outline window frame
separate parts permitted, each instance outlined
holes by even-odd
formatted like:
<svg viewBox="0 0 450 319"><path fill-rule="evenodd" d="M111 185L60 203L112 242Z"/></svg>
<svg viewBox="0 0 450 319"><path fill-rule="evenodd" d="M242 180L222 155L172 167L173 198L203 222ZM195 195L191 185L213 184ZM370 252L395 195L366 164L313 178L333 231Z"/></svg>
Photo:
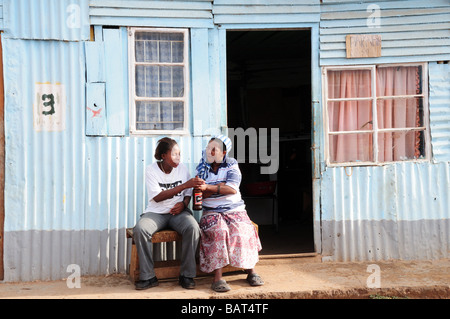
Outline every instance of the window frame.
<svg viewBox="0 0 450 319"><path fill-rule="evenodd" d="M429 104L428 97L429 93L428 80L428 65L425 61L415 63L376 64L366 65L326 66L322 68L322 81L323 109L323 118L325 137L325 157L326 165L331 167L352 166L381 166L398 163L409 162L429 162L431 158L431 142L429 118ZM387 128L382 129L378 128L377 109L377 101L380 99L400 98L405 97L417 97L423 99L423 126L412 128ZM421 94L391 96L386 96L378 97L376 94L376 72L378 67L407 67L410 66L422 66L422 90ZM373 129L369 130L330 132L328 112L328 102L347 101L349 100L372 101L372 125ZM378 154L378 137L379 133L400 132L412 132L415 131L424 131L425 152L424 157L419 159L411 159L399 161L379 161ZM335 135L355 134L368 133L373 134L373 147L374 161L348 162L331 162L330 149L330 136ZM328 71L343 71L345 70L370 70L371 74L371 97L352 98L335 98L333 99L328 97Z"/></svg>
<svg viewBox="0 0 450 319"><path fill-rule="evenodd" d="M185 28L159 28L137 27L129 27L128 30L129 75L129 125L129 133L133 136L166 135L185 135L189 134L189 122L188 124L190 105L190 78L189 43L189 29ZM167 65L174 66L178 65L184 67L184 97L138 97L136 94L136 65L149 65L162 66ZM175 33L182 33L184 42L183 51L184 63L144 62L136 62L135 39L136 32ZM138 130L136 127L136 101L163 102L165 101L184 102L184 121L182 130Z"/></svg>

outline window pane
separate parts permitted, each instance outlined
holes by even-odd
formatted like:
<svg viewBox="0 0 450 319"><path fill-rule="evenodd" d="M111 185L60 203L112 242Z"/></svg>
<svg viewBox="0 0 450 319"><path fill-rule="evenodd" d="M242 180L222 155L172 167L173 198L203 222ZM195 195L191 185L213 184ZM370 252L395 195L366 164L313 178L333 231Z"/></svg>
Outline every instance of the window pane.
<svg viewBox="0 0 450 319"><path fill-rule="evenodd" d="M172 121L172 102L161 102L161 121L165 123L173 122Z"/></svg>
<svg viewBox="0 0 450 319"><path fill-rule="evenodd" d="M425 148L424 131L404 131L402 132L386 132L378 134L378 158L380 162L399 161L409 160L423 158L425 157Z"/></svg>
<svg viewBox="0 0 450 319"><path fill-rule="evenodd" d="M147 41L145 44L145 57L143 61L144 62L158 62L159 59L158 54L158 42L156 41Z"/></svg>
<svg viewBox="0 0 450 319"><path fill-rule="evenodd" d="M143 62L145 59L145 42L141 41L135 41L135 54L136 62Z"/></svg>
<svg viewBox="0 0 450 319"><path fill-rule="evenodd" d="M373 141L372 134L368 133L362 133L360 134L346 134L330 135L330 161L335 163L340 162L362 162L373 161Z"/></svg>
<svg viewBox="0 0 450 319"><path fill-rule="evenodd" d="M387 96L410 95L422 94L422 71L420 66L398 66L396 67L381 67L377 68L377 96Z"/></svg>
<svg viewBox="0 0 450 319"><path fill-rule="evenodd" d="M397 99L379 99L377 102L377 112L378 126L380 129L399 128L408 128L423 127L423 98L399 98Z"/></svg>
<svg viewBox="0 0 450 319"><path fill-rule="evenodd" d="M184 127L184 102L148 102L138 101L136 104L136 128L139 130L182 130Z"/></svg>
<svg viewBox="0 0 450 319"><path fill-rule="evenodd" d="M158 87L159 67L157 66L147 66L137 65L136 68L136 95L140 97L158 97L159 95Z"/></svg>
<svg viewBox="0 0 450 319"><path fill-rule="evenodd" d="M143 40L141 41L150 40L154 40L173 41L183 41L184 37L183 33L177 32L172 33L158 32L154 32L143 31L139 32L135 32L135 40Z"/></svg>
<svg viewBox="0 0 450 319"><path fill-rule="evenodd" d="M135 41L135 48L136 62L159 62L159 55L158 53L159 41Z"/></svg>
<svg viewBox="0 0 450 319"><path fill-rule="evenodd" d="M371 70L341 70L339 71L328 71L328 98L344 98L367 97L372 97L371 86Z"/></svg>
<svg viewBox="0 0 450 319"><path fill-rule="evenodd" d="M144 102L140 101L136 103L136 125L137 129L156 129L156 125L159 121L160 117L159 102Z"/></svg>
<svg viewBox="0 0 450 319"><path fill-rule="evenodd" d="M183 124L184 120L184 103L182 102L173 102L173 118L174 122L177 122Z"/></svg>
<svg viewBox="0 0 450 319"><path fill-rule="evenodd" d="M136 95L140 97L184 97L184 68L180 66L148 66L138 65L136 68Z"/></svg>
<svg viewBox="0 0 450 319"><path fill-rule="evenodd" d="M184 60L184 35L181 33L168 33L146 32L137 32L135 36L135 41L136 61L139 62L166 63L182 63Z"/></svg>
<svg viewBox="0 0 450 319"><path fill-rule="evenodd" d="M160 58L159 62L168 62L168 63L172 62L171 59L172 54L171 49L171 42L165 41L160 41Z"/></svg>
<svg viewBox="0 0 450 319"><path fill-rule="evenodd" d="M173 67L172 68L172 86L173 84L172 95L174 97L184 97L184 68L180 66L175 66Z"/></svg>
<svg viewBox="0 0 450 319"><path fill-rule="evenodd" d="M372 101L340 101L338 102L328 102L328 111L329 129L331 132L344 131L372 130Z"/></svg>
<svg viewBox="0 0 450 319"><path fill-rule="evenodd" d="M182 63L184 60L184 44L181 40L180 42L172 42L172 62L175 63Z"/></svg>

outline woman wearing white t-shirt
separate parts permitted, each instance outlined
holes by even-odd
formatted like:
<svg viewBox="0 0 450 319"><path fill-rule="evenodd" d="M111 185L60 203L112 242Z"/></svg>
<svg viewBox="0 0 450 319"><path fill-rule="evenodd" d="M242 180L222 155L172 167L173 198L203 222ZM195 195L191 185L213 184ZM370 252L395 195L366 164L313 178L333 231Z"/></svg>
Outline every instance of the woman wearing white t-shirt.
<svg viewBox="0 0 450 319"><path fill-rule="evenodd" d="M200 235L199 226L188 206L192 193L192 188L203 185L204 181L197 177L191 179L188 170L180 161L180 150L175 140L166 137L159 140L155 152L155 158L159 161L149 165L146 169L146 174L145 178L148 197L148 205L134 229L133 235L139 257L140 279L136 284L136 289L141 290L159 285L155 275L154 268L152 244L151 240L154 233L165 228L170 228L182 235L182 250L179 283L184 288L195 288L195 283L193 279L196 275L196 264L195 255Z"/></svg>

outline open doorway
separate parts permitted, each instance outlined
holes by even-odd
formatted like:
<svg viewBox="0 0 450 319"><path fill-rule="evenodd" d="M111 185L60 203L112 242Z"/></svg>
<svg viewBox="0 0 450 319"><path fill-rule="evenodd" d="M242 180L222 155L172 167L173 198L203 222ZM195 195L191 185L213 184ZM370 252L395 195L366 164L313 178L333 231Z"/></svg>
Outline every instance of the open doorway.
<svg viewBox="0 0 450 319"><path fill-rule="evenodd" d="M244 31L227 31L227 99L228 127L248 129L273 128L279 128L279 146L280 164L277 174L261 175L259 163L239 163L242 174L241 191L245 201L250 218L259 225L259 232L263 248L260 255L293 254L314 252L312 199L311 108L311 30L248 30ZM274 193L272 189L272 185L276 185Z"/></svg>

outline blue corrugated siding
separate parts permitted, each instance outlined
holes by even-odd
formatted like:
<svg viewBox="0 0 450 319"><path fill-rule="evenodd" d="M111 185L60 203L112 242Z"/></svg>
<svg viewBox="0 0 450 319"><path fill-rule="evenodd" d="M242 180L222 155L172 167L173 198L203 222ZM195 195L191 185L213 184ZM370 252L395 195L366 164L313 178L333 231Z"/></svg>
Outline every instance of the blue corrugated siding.
<svg viewBox="0 0 450 319"><path fill-rule="evenodd" d="M18 280L57 279L67 276L66 266L73 263L81 265L83 274L102 274L126 271L129 244L125 236L125 228L134 226L146 204L146 195L144 179L146 166L155 161L153 154L157 140L162 136L144 137L87 137L85 129L85 102L86 62L84 42L43 41L12 39L4 39L5 77L5 121L7 145L5 199L5 280L10 281ZM194 117L198 120L200 115L203 129L196 134L175 137L181 146L182 159L192 174L209 137L202 135L220 132L221 127L226 125L225 91L219 82L224 76L224 62L217 53L225 40L223 31L200 29L192 34L191 49L199 54L192 58L192 69L198 75L206 65L205 82L192 83L193 89L192 100L199 101L205 96L204 103L190 104L190 129L192 133ZM65 129L57 132L35 131L33 124L33 104L35 100L35 83L49 83L66 86L66 104ZM108 62L106 67L115 68L125 84L127 77L127 56L123 55L114 65ZM117 51L126 50L128 41L118 41ZM126 28L107 30L126 34ZM127 101L120 106L128 113Z"/></svg>
<svg viewBox="0 0 450 319"><path fill-rule="evenodd" d="M67 265L73 263L82 264L84 237L79 235L85 226L84 205L85 174L84 127L84 44L80 42L42 41L28 41L12 39L3 39L5 90L5 144L6 151L5 166L5 228L4 243L5 281L20 280L53 279L64 277ZM38 131L34 125L34 110L37 102L35 88L37 83L50 83L56 88L65 87L66 96L58 97L58 106L65 103L65 128L61 131ZM61 232L70 232L74 236L61 236ZM62 111L59 107L55 107L57 115Z"/></svg>
<svg viewBox="0 0 450 319"><path fill-rule="evenodd" d="M89 40L90 36L90 30L88 4L89 0L4 0L3 9L5 36L11 38L57 40L76 41Z"/></svg>
<svg viewBox="0 0 450 319"><path fill-rule="evenodd" d="M448 197L450 185L449 111L450 97L448 64L430 63L430 123L433 158L431 163L402 163L371 167L324 167L322 110L320 100L319 52L322 65L334 64L449 60L448 44L449 36L448 1L432 0L423 5L421 1L376 1L382 10L381 27L371 32L383 34L384 58L349 60L342 57L345 46L345 34L366 32L363 22L367 17L366 7L371 1L325 1L285 0L122 1L113 0L3 0L4 39L6 166L5 197L5 277L6 281L21 280L57 279L67 276L66 266L73 263L80 264L83 274L103 274L126 271L129 244L125 238L125 228L134 226L146 204L145 167L154 161L153 153L158 137L128 137L127 47L126 28L107 29L105 38L102 26L190 27L191 97L189 115L189 135L175 137L181 146L182 157L192 174L209 135L226 129L226 30L240 28L312 28L313 54L314 146L314 175L315 235L319 252L338 260L365 260L399 258L438 258L448 256L450 208ZM34 125L35 83L48 83L66 87L65 129L59 131L38 131ZM86 83L109 86L109 103L115 103L121 122L105 128L105 137L86 136ZM89 43L89 20L103 38ZM76 8L69 5L79 5L81 15L81 28L75 28L77 20L70 19ZM98 61L103 61L109 73L99 74ZM116 56L102 60L103 50L115 52Z"/></svg>
<svg viewBox="0 0 450 319"><path fill-rule="evenodd" d="M165 27L201 27L212 28L212 0L174 1L163 0L145 1L130 1L90 0L89 6L90 6L89 12L92 25L140 26Z"/></svg>
<svg viewBox="0 0 450 319"><path fill-rule="evenodd" d="M436 161L450 161L450 80L450 64L439 64L434 62L429 64L429 86L430 90L429 94L430 116L431 135L433 146L433 156Z"/></svg>
<svg viewBox="0 0 450 319"><path fill-rule="evenodd" d="M48 229L83 229L84 225L83 221L84 149L83 137L84 133L84 58L83 43L74 43L50 41L23 41L3 38L4 52L5 99L6 173L5 198L6 215L5 224L5 231L13 230ZM65 105L65 130L57 132L37 131L34 126L34 109L36 105L35 87L36 83L49 83L65 87L66 94Z"/></svg>
<svg viewBox="0 0 450 319"><path fill-rule="evenodd" d="M448 0L411 1L406 0L394 1L354 1L343 0L339 1L323 1L321 7L320 30L320 40L321 44L320 59L321 65L369 64L378 63L435 61L450 59L450 4ZM349 34L380 34L382 38L382 56L378 58L367 59L363 58L357 59L346 59L345 37Z"/></svg>
<svg viewBox="0 0 450 319"><path fill-rule="evenodd" d="M431 164L427 163L400 163L378 167L351 167L329 168L323 173L321 192L322 206L322 236L323 255L325 259L344 261L402 259L426 259L447 258L450 244L450 202L448 196L450 188L450 172L448 163Z"/></svg>
<svg viewBox="0 0 450 319"><path fill-rule="evenodd" d="M448 196L450 185L450 175L448 163L431 164L427 163L400 163L383 166L327 168L323 174L322 181L322 219L335 221L350 220L354 221L363 220L388 220L392 221L403 220L440 219L450 219L450 202Z"/></svg>
<svg viewBox="0 0 450 319"><path fill-rule="evenodd" d="M322 251L324 259L347 261L362 260L447 258L450 245L450 203L447 198L450 190L449 152L449 119L448 106L450 102L449 71L448 64L438 64L433 61L450 60L450 4L447 0L415 1L368 1L324 0L321 6L320 37L320 65L343 65L418 62L429 62L429 102L432 155L430 162L410 162L364 167L323 167L320 184ZM345 36L349 34L382 34L382 56L378 58L346 59ZM372 13L368 6L378 10L380 20L368 20ZM379 22L379 26L372 28L369 24Z"/></svg>
<svg viewBox="0 0 450 319"><path fill-rule="evenodd" d="M0 30L3 30L4 26L4 15L3 0L0 0Z"/></svg>
<svg viewBox="0 0 450 319"><path fill-rule="evenodd" d="M217 25L250 24L277 24L306 23L319 22L320 18L320 0L314 0L307 1L297 0L263 0L214 0L213 12L214 16L214 23Z"/></svg>

